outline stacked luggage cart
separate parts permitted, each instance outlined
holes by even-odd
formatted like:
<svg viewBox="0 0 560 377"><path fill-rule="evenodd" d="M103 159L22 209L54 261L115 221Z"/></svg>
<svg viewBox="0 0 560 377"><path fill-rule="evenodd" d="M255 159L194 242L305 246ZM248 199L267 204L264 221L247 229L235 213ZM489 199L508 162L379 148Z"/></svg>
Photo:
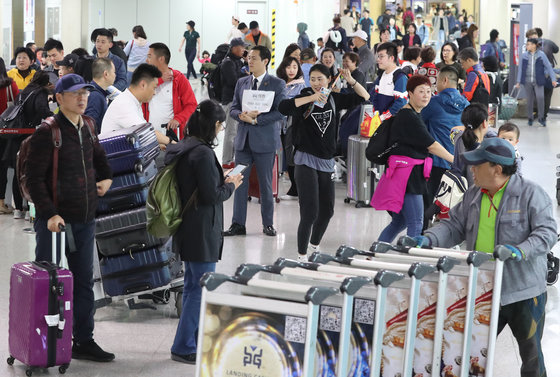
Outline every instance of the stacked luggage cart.
<svg viewBox="0 0 560 377"><path fill-rule="evenodd" d="M233 276L214 273L205 274L201 282L203 290L198 347L196 376L261 375L306 376L462 376L492 376L500 298L503 264L512 254L506 249L496 249L493 261L490 254L442 249L418 249L401 244L375 243L368 252L341 245L335 256L314 252L308 264L280 258L272 266L242 264Z"/></svg>
<svg viewBox="0 0 560 377"><path fill-rule="evenodd" d="M173 253L171 240L154 237L147 232L145 206L149 185L158 172L155 160L159 153L159 147L153 126L148 123L126 129L100 135L100 143L105 150L114 175L112 186L105 196L99 198L96 222L96 232L97 250L94 257L96 263L98 255L102 256L94 270L94 278L97 308L110 302L106 296L114 298L124 298L131 309L154 307L143 303L136 302L136 298L151 299L156 303L167 303L170 297L171 291L182 292L183 279L182 263Z"/></svg>

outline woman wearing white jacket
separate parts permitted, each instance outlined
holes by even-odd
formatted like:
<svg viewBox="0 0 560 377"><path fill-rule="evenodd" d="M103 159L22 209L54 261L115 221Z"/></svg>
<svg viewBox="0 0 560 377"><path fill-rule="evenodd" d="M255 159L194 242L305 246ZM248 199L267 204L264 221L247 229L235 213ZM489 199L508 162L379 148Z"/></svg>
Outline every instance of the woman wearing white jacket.
<svg viewBox="0 0 560 377"><path fill-rule="evenodd" d="M127 69L127 79L129 86L132 78L132 74L137 67L141 64L146 62L149 46L145 32L141 25L137 25L132 28L133 38L126 45L124 49L125 54L128 56Z"/></svg>

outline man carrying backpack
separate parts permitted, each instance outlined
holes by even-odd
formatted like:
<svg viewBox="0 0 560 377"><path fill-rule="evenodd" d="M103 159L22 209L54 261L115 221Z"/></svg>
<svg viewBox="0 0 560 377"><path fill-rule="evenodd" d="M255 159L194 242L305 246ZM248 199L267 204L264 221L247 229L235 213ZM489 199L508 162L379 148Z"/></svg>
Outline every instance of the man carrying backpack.
<svg viewBox="0 0 560 377"><path fill-rule="evenodd" d="M478 60L478 55L475 49L471 47L467 47L460 51L458 55L458 59L467 76L465 85L463 95L469 102L473 103L478 102L488 107L490 92L490 82L488 76L482 68Z"/></svg>
<svg viewBox="0 0 560 377"><path fill-rule="evenodd" d="M94 323L93 258L97 197L105 195L112 182L112 174L105 152L95 135L95 125L93 119L84 115L91 85L86 83L78 74L68 74L59 79L55 88L55 95L60 110L58 114L45 120L28 141L24 172L20 176L20 181L35 205L37 214L34 226L36 241L35 255L37 261L50 261L52 257L51 232L59 232L59 225L66 225L67 242L66 255L74 280L73 303L74 310L72 358L101 362L108 362L114 359L115 355L101 349L93 339ZM53 128L59 130L58 139L53 137ZM54 139L60 147L55 149Z"/></svg>
<svg viewBox="0 0 560 377"><path fill-rule="evenodd" d="M224 166L233 167L234 155L234 150L233 145L235 137L237 133L237 121L231 118L230 113L232 103L235 89L238 79L248 74L242 71L244 64L243 56L245 52L245 45L242 39L238 38L231 40L230 49L227 55L217 68L219 76L215 78L214 89L220 88L222 92L215 95L222 94L216 98L220 101L226 113L226 119L223 144L223 149L222 162ZM219 80L219 85L215 85L217 80Z"/></svg>
<svg viewBox="0 0 560 377"><path fill-rule="evenodd" d="M374 83L374 88L370 94L374 109L379 112L381 121L389 118L397 113L407 102L407 94L406 87L408 79L405 73L401 71L397 64L397 48L395 44L389 42L380 44L377 49L377 65L385 72L378 76Z"/></svg>

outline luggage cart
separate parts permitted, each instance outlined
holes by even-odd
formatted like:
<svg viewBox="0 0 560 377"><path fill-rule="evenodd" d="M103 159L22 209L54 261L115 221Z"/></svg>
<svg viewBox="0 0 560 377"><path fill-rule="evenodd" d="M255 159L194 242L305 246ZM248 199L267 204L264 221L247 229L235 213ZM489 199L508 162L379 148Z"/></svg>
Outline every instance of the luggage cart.
<svg viewBox="0 0 560 377"><path fill-rule="evenodd" d="M332 344L336 348L334 353L335 357L331 357L331 362L321 363L328 372L340 376L348 376L350 371L349 358L351 352L350 345L352 326L352 318L355 294L364 286L374 280L369 277L352 276L301 269L297 261L291 261L282 258L273 265L269 266L246 264L239 266L235 276L253 276L257 272L266 272L305 281L312 279L329 282L340 284L339 289L342 294L342 305L330 306L321 305L319 330L323 331L324 336L328 337L327 332L338 333L338 345ZM380 279L401 279L405 276L379 272L375 278ZM340 327L336 329L332 326L328 329L323 329L321 325L323 321L334 324L339 323ZM315 370L313 375L324 375L324 371ZM317 343L321 343L320 335ZM329 338L327 342L333 342Z"/></svg>
<svg viewBox="0 0 560 377"><path fill-rule="evenodd" d="M407 246L416 243L408 237L404 236L398 240L398 245L393 247L393 250L406 253L415 257L430 257L451 256L469 264L469 287L473 282L473 270L478 275L479 270L483 273L493 273L492 289L485 293L481 286L475 287L478 281L474 280L474 289L469 288L477 298L468 298L465 326L465 334L461 358L470 362L461 364L460 377L467 377L471 374L489 376L493 376L493 366L500 304L503 268L504 262L512 257L510 250L498 244L493 254L460 251L441 248L425 249ZM478 346L482 347L479 354L473 354L472 344L474 337L471 333L471 328L484 328L483 325L487 325L486 338L488 343L484 344L479 342ZM474 310L477 305L489 304L490 308L488 316L475 316ZM491 256L496 260L492 263L483 263L481 257L472 253L487 256L482 259L490 260ZM381 246L388 250L387 244ZM468 326L470 333L466 332ZM482 356L482 361L478 358Z"/></svg>
<svg viewBox="0 0 560 377"><path fill-rule="evenodd" d="M409 369L412 373L412 364L414 353L414 341L416 334L416 326L418 318L418 310L421 281L437 269L432 265L421 263L403 264L397 263L351 259L355 255L362 255L366 252L346 246L342 246L338 249L336 258L330 255L317 253L312 254L310 260L319 263L329 263L333 262L354 267L366 269L385 269L397 272L407 273L410 278L410 286L408 296L408 305L404 308L397 308L398 314L386 322L390 328L404 327L404 336L396 336L392 337L391 343L396 344L403 349L402 355L397 351L390 358L385 354L385 359L392 359L397 363L403 362L399 366L390 370L397 369L404 375L411 375L402 372ZM381 369L382 347L383 340L392 336L385 330L385 326L379 326L374 343L374 349L372 361L372 376L379 376ZM327 271L333 266L325 265L322 270ZM357 269L349 268L348 273L352 271Z"/></svg>
<svg viewBox="0 0 560 377"><path fill-rule="evenodd" d="M215 273L206 273L200 281L202 288L201 306L198 339L196 373L196 377L206 377L231 374L272 375L282 371L282 375L309 377L313 376L320 304L326 299L338 293L337 289L333 288L256 279L248 276L231 276ZM264 297L243 296L238 294L215 292L217 288L226 282L266 290L289 293L298 297L300 302L295 302Z"/></svg>

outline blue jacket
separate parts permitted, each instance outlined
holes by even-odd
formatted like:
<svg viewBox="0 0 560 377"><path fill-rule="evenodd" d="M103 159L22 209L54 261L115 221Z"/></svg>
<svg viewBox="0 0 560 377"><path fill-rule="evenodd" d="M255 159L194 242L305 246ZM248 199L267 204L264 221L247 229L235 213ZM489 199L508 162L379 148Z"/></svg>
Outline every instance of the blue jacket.
<svg viewBox="0 0 560 377"><path fill-rule="evenodd" d="M120 90L121 92L125 90L128 86L127 77L127 71L125 63L120 57L109 52L108 56L113 62L115 66L116 77L113 86Z"/></svg>
<svg viewBox="0 0 560 377"><path fill-rule="evenodd" d="M284 98L285 82L277 77L272 76L267 73L264 77L262 82L259 86L259 91L274 91L275 93L273 104L269 112L257 115L257 124L246 123L240 120L239 116L242 112L242 99L244 90L250 90L252 85L253 75L241 78L237 81L230 113L230 116L238 122L238 130L234 142L234 147L236 151L242 151L245 147L247 142L252 152L259 153L269 153L274 152L281 146L280 137L280 123L284 118L278 109L279 104Z"/></svg>
<svg viewBox="0 0 560 377"><path fill-rule="evenodd" d="M96 127L98 134L100 134L102 121L108 106L107 99L108 93L102 88L94 81L91 81L90 84L93 85L94 89L90 91L88 99L87 107L85 111L85 115L92 117L96 123Z"/></svg>
<svg viewBox="0 0 560 377"><path fill-rule="evenodd" d="M464 109L469 105L469 101L459 93L458 89L448 88L442 91L437 95L432 97L428 105L422 110L421 114L429 132L435 140L439 142L449 153L454 154L454 146L450 138L451 129L456 126L462 125L461 120L461 116ZM449 169L451 164L441 158L436 156L432 156L433 160L433 166Z"/></svg>
<svg viewBox="0 0 560 377"><path fill-rule="evenodd" d="M501 47L497 42L493 42L487 41L485 45L483 47L482 58L489 56L496 56L496 57L500 63L505 63L505 57Z"/></svg>
<svg viewBox="0 0 560 377"><path fill-rule="evenodd" d="M551 81L555 81L556 76L554 71L545 53L541 50L537 49L536 53L535 70L535 74L536 82L538 86L544 86L546 82L545 74L553 80ZM526 75L530 57L530 52L524 52L522 58L521 70L518 70L517 83L525 84L526 80Z"/></svg>

